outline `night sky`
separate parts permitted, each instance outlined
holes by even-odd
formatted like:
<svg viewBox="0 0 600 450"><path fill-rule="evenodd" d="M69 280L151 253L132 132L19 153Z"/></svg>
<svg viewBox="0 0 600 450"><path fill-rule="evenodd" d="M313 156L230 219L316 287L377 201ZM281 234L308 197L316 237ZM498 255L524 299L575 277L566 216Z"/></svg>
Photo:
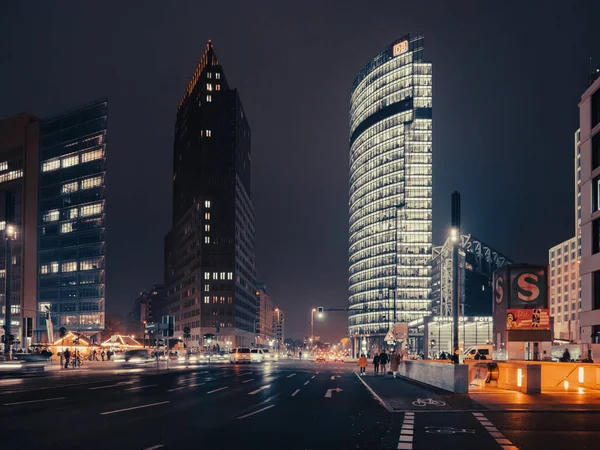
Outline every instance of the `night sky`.
<svg viewBox="0 0 600 450"><path fill-rule="evenodd" d="M0 7L0 119L24 111L44 118L106 95L109 99L107 241L107 313L126 314L139 291L163 280L163 238L170 227L173 128L177 106L209 38L231 85L238 88L252 129L252 198L256 209L258 274L276 303L286 312L286 336L299 338L310 333L310 306L345 307L347 298L348 111L351 84L357 72L387 44L406 33L425 35L425 59L433 62L434 166L434 244L441 244L448 230L450 193L458 189L462 195L463 228L517 262L546 263L548 248L574 235L573 135L578 126L578 101L587 84L591 56L600 65L600 4L597 0L529 1L320 1L287 2L277 1L204 2L200 1L4 2ZM314 331L325 340L338 341L346 332L346 314L332 313Z"/></svg>

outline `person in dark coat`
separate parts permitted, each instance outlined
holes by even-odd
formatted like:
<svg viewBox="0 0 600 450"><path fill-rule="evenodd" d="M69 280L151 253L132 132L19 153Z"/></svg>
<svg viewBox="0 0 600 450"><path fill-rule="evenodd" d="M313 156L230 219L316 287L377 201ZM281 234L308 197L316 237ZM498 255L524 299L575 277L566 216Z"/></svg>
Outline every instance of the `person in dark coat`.
<svg viewBox="0 0 600 450"><path fill-rule="evenodd" d="M377 375L379 371L380 357L378 354L376 354L373 359L372 363L373 363L374 370L374 374Z"/></svg>
<svg viewBox="0 0 600 450"><path fill-rule="evenodd" d="M381 372L385 374L387 373L386 370L386 365L387 365L389 361L389 357L388 354L384 351L380 353L380 362Z"/></svg>
<svg viewBox="0 0 600 450"><path fill-rule="evenodd" d="M65 360L65 369L69 368L68 367L71 355L71 353L68 348L63 353Z"/></svg>

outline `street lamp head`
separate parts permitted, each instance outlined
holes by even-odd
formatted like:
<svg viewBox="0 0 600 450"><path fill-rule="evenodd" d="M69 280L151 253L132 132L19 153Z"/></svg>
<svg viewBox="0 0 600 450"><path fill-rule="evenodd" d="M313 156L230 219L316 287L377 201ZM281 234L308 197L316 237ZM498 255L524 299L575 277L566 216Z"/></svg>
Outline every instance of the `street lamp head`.
<svg viewBox="0 0 600 450"><path fill-rule="evenodd" d="M313 313L316 312L316 308L312 308L312 310L311 310Z"/></svg>
<svg viewBox="0 0 600 450"><path fill-rule="evenodd" d="M453 227L451 230L450 235L452 242L457 242L458 238L458 232L457 228Z"/></svg>
<svg viewBox="0 0 600 450"><path fill-rule="evenodd" d="M6 231L7 237L12 238L16 237L16 227L13 225L9 225L6 227Z"/></svg>

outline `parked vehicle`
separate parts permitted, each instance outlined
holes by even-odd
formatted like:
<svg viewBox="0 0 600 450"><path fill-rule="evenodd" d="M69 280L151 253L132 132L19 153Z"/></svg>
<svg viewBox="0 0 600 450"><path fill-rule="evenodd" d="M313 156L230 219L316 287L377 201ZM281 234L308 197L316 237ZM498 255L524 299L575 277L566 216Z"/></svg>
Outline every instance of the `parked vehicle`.
<svg viewBox="0 0 600 450"><path fill-rule="evenodd" d="M469 347L462 355L463 360L474 359L477 353L481 356L485 356L485 359L490 360L492 359L492 345L478 345Z"/></svg>
<svg viewBox="0 0 600 450"><path fill-rule="evenodd" d="M241 347L243 348L237 348L233 349L230 355L230 362L235 364L238 363L251 363L252 360L250 348Z"/></svg>

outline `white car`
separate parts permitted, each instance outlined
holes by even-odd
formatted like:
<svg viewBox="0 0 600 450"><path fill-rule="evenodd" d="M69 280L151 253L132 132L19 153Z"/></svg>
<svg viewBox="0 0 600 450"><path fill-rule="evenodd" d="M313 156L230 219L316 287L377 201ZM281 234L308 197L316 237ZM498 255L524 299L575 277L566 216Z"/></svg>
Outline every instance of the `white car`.
<svg viewBox="0 0 600 450"><path fill-rule="evenodd" d="M276 361L280 358L279 357L276 353L272 352L268 349L262 349L262 350L264 361Z"/></svg>
<svg viewBox="0 0 600 450"><path fill-rule="evenodd" d="M265 360L263 352L261 349L251 349L251 361L254 362L264 362Z"/></svg>
<svg viewBox="0 0 600 450"><path fill-rule="evenodd" d="M236 348L231 351L230 357L230 362L235 364L236 363L250 363L253 359L249 348Z"/></svg>

